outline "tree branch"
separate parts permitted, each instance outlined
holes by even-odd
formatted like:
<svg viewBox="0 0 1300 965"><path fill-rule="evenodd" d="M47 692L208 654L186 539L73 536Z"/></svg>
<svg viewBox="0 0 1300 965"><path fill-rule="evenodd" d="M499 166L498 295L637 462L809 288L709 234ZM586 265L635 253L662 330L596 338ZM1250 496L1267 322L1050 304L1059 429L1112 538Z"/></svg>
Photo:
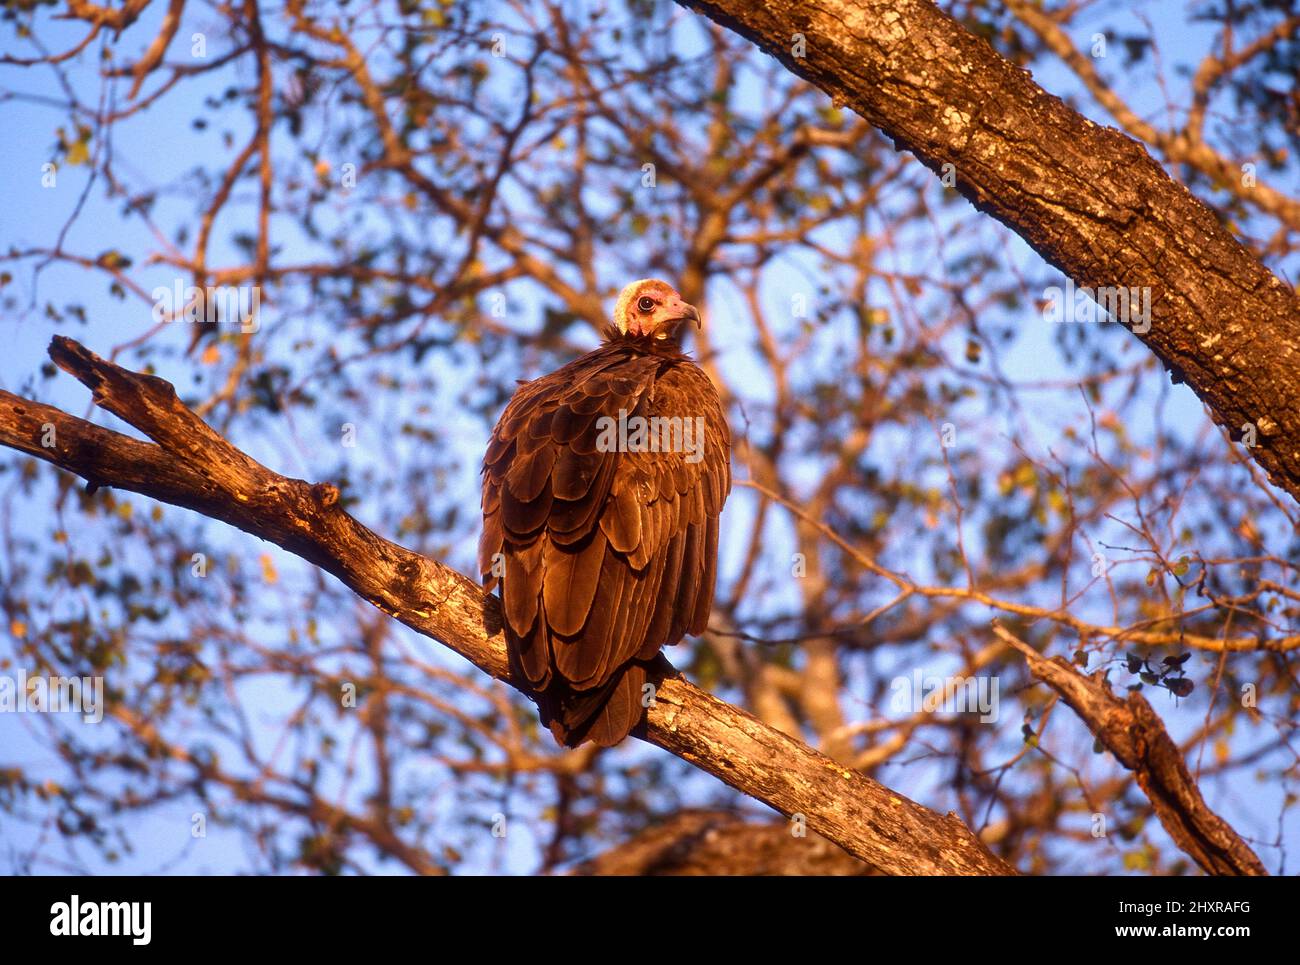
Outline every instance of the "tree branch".
<svg viewBox="0 0 1300 965"><path fill-rule="evenodd" d="M1098 126L1034 83L1029 73L1016 67L928 0L767 0L677 0L759 45L793 72L850 107L937 173L948 163L955 167L957 190L1019 235L1049 262L1083 287L1150 290L1150 330L1133 332L1167 365L1174 380L1187 382L1234 439L1254 435L1249 451L1275 484L1300 501L1300 421L1289 416L1300 408L1300 373L1295 346L1300 344L1300 301L1182 185L1170 178L1140 143L1112 128Z"/></svg>
<svg viewBox="0 0 1300 965"><path fill-rule="evenodd" d="M787 827L779 823L750 823L730 813L688 810L677 813L620 844L579 864L572 873L578 875L621 876L743 875L756 876L860 876L873 874L873 869L820 838L794 838Z"/></svg>
<svg viewBox="0 0 1300 965"><path fill-rule="evenodd" d="M1230 825L1209 808L1187 768L1181 752L1146 699L1135 690L1124 701L1114 695L1102 676L1085 677L1061 658L1048 659L995 623L993 632L1024 656L1033 675L1057 692L1124 767L1132 771L1170 837L1210 875L1267 875L1262 862Z"/></svg>
<svg viewBox="0 0 1300 965"><path fill-rule="evenodd" d="M56 337L50 346L51 359L92 390L97 404L147 434L151 444L94 425L49 406L0 391L0 443L78 474L94 485L128 490L196 511L276 544L331 573L365 600L422 634L441 642L492 676L522 689L510 675L497 600L463 575L381 538L340 508L336 487L280 476L232 446L180 402L172 386L160 378L129 371L100 358L70 338ZM664 661L655 701L637 735L787 815L803 814L808 827L881 871L896 874L1014 874L1014 870L986 850L957 816L938 814L845 767L685 681Z"/></svg>

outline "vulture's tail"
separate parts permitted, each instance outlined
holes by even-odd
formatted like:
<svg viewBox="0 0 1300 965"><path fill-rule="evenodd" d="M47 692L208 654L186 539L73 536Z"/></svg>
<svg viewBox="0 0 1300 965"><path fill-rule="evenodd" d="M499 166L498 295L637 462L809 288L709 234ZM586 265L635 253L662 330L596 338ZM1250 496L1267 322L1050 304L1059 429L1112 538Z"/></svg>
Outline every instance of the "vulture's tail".
<svg viewBox="0 0 1300 965"><path fill-rule="evenodd" d="M585 691L573 690L554 679L546 691L537 695L541 717L559 743L574 748L587 740L603 747L611 747L623 740L640 722L644 713L643 690L647 677L647 663L632 660L601 687Z"/></svg>

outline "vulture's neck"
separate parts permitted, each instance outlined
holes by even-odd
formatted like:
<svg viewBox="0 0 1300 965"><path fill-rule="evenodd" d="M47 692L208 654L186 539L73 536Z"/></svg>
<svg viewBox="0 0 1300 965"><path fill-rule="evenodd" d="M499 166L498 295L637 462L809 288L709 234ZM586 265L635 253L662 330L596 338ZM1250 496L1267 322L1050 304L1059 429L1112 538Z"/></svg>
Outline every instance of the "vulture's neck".
<svg viewBox="0 0 1300 965"><path fill-rule="evenodd" d="M622 348L643 355L650 355L668 358L687 358L681 347L680 337L675 335L665 338L657 338L652 335L638 335L623 333L616 327L611 325L604 330L602 347L614 349Z"/></svg>

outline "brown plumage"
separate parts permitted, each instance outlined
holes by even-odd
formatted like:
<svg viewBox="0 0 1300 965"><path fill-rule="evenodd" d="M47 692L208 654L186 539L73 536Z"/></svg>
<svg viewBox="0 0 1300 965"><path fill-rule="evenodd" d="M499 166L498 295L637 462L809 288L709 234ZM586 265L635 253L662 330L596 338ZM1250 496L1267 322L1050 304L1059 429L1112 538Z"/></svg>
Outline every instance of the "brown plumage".
<svg viewBox="0 0 1300 965"><path fill-rule="evenodd" d="M542 378L520 385L494 430L483 464L483 529L478 562L487 587L500 584L505 636L514 668L528 682L542 719L562 745L575 746L589 740L606 747L620 742L641 720L646 669L661 648L706 629L713 598L720 512L730 490L730 437L717 393L710 379L681 350L677 331L686 320L699 322L699 314L663 281L644 279L624 288L602 346Z"/></svg>

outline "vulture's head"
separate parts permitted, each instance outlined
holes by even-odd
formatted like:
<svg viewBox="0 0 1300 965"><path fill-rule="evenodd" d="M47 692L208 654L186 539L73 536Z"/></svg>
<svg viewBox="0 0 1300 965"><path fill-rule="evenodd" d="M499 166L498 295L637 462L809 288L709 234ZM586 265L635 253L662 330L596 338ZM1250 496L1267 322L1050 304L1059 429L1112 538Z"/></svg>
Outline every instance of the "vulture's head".
<svg viewBox="0 0 1300 965"><path fill-rule="evenodd" d="M689 320L700 326L700 315L696 308L683 300L676 290L664 281L656 279L642 279L629 284L620 293L614 312L614 323L619 332L626 336L651 336L657 339L675 338L681 324Z"/></svg>

